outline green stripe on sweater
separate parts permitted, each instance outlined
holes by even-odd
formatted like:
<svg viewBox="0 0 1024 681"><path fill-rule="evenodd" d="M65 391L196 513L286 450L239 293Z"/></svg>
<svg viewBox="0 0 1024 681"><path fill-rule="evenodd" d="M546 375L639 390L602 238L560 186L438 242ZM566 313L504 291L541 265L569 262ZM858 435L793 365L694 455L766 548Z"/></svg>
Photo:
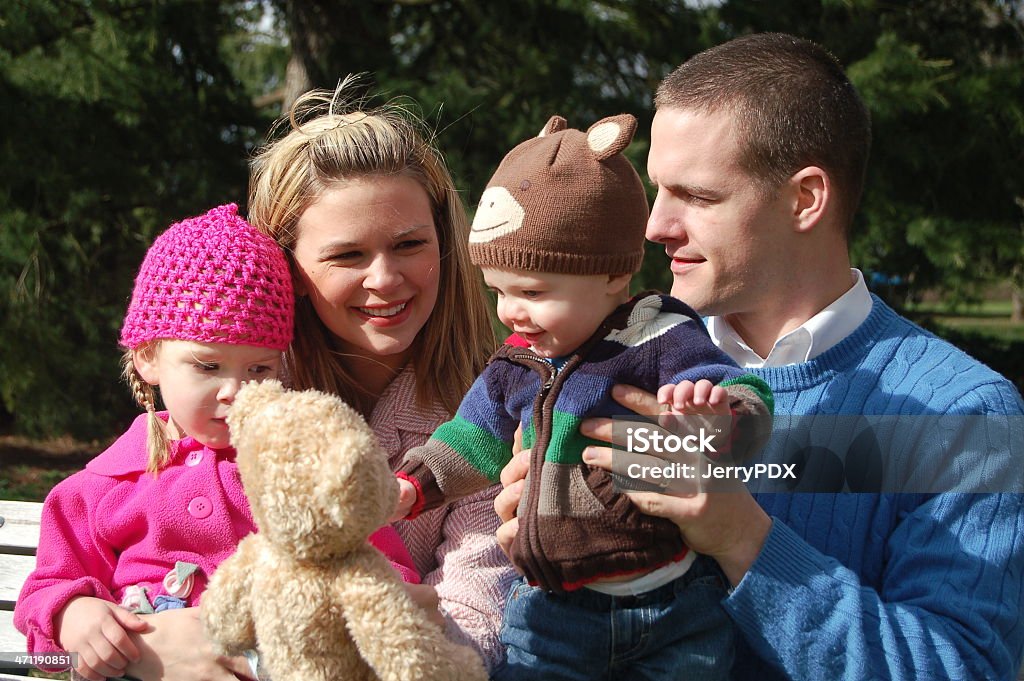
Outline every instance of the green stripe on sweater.
<svg viewBox="0 0 1024 681"><path fill-rule="evenodd" d="M600 446L609 446L608 443L583 436L578 429L583 419L568 413L558 411L554 411L552 434L552 441L546 453L545 460L551 462L567 464L577 464L582 462L582 450L587 446L593 445ZM536 440L536 432L532 424L523 432L523 447L527 449L532 448Z"/></svg>
<svg viewBox="0 0 1024 681"><path fill-rule="evenodd" d="M496 482L499 478L500 472L510 459L512 452L512 443L500 440L488 431L456 415L454 419L439 426L432 435L432 439L441 441L456 451L464 459L491 482Z"/></svg>
<svg viewBox="0 0 1024 681"><path fill-rule="evenodd" d="M552 444L546 452L545 461L563 464L577 464L582 462L582 450L589 445L608 446L608 443L583 436L579 431L579 426L583 419L572 414L558 411L553 412Z"/></svg>
<svg viewBox="0 0 1024 681"><path fill-rule="evenodd" d="M530 426L524 430L522 437L522 445L525 450L531 448L536 441L536 432L531 421Z"/></svg>
<svg viewBox="0 0 1024 681"><path fill-rule="evenodd" d="M756 376L748 373L735 378L723 381L719 384L724 388L734 385L746 387L764 402L768 414L774 414L774 396L769 386L763 380Z"/></svg>

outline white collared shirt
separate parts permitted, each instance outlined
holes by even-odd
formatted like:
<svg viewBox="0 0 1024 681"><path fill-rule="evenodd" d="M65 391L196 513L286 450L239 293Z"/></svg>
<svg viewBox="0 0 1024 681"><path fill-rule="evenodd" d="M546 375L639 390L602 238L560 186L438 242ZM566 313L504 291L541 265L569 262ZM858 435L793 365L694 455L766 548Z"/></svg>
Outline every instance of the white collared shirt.
<svg viewBox="0 0 1024 681"><path fill-rule="evenodd" d="M743 368L775 367L806 362L830 349L852 333L868 316L872 307L872 300L862 273L856 269L850 269L854 281L852 287L835 301L797 328L778 339L766 358L762 358L747 345L739 335L723 317L715 316L707 318L707 327L713 342Z"/></svg>

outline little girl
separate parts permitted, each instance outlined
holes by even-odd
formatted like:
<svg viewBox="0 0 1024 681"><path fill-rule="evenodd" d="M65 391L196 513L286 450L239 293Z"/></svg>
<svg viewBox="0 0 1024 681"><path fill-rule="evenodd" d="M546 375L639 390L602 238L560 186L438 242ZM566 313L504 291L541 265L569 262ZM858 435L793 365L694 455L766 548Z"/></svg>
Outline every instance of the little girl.
<svg viewBox="0 0 1024 681"><path fill-rule="evenodd" d="M293 333L294 298L287 261L275 241L254 230L230 204L173 225L152 244L141 266L121 333L124 374L138 403L146 410L113 445L51 491L44 504L36 569L25 582L13 618L32 652L66 651L80 653L75 671L92 681L119 676L140 654L128 633L147 627L136 614L196 605L214 570L255 527L238 474L225 416L243 382L276 377ZM388 525L370 537L408 581L419 582L413 562L394 530ZM167 412L156 412L153 386L158 386Z"/></svg>

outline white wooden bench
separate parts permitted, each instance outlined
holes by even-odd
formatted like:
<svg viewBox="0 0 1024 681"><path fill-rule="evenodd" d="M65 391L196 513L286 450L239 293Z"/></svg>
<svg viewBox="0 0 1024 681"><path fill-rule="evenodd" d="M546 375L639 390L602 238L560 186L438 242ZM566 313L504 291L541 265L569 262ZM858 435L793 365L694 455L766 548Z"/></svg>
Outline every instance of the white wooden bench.
<svg viewBox="0 0 1024 681"><path fill-rule="evenodd" d="M0 500L0 569L0 652L12 653L25 652L26 644L24 636L13 627L13 608L22 585L35 565L35 554L39 539L41 503ZM12 675L0 668L0 681L24 681L25 677Z"/></svg>

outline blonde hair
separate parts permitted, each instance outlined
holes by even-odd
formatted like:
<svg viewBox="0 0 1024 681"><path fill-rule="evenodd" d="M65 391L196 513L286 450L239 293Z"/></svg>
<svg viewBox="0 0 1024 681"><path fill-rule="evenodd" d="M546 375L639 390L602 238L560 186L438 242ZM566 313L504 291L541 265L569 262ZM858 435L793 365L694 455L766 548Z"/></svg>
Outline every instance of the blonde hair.
<svg viewBox="0 0 1024 681"><path fill-rule="evenodd" d="M276 240L287 254L295 276L294 250L300 217L326 190L343 182L369 176L412 178L422 186L430 200L440 248L439 292L435 307L413 344L413 356L430 360L414 363L417 401L421 406L439 402L453 414L495 345L480 277L467 256L469 227L466 211L440 153L421 135L419 119L394 102L373 109L353 93L354 76L344 79L335 91L310 91L296 100L287 116L278 121L270 135L287 126L289 133L259 149L252 163L248 218L255 227ZM348 370L329 332L306 297L297 299L294 339L285 357L285 369L296 389L312 388L334 393L367 415L373 401Z"/></svg>
<svg viewBox="0 0 1024 681"><path fill-rule="evenodd" d="M156 413L155 389L144 380L134 364L133 350L129 349L124 352L121 360L122 376L127 383L136 402L147 411L147 464L146 471L156 476L159 470L168 464L172 457L166 426ZM150 353L158 351L160 341L152 341L135 348L137 352Z"/></svg>

